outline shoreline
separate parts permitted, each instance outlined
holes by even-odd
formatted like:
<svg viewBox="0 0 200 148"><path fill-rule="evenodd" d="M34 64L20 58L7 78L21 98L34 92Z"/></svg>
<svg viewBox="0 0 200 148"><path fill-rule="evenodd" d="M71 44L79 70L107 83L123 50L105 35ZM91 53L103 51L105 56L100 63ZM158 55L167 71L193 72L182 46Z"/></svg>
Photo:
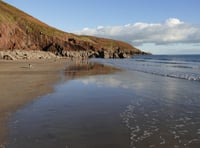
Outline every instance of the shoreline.
<svg viewBox="0 0 200 148"><path fill-rule="evenodd" d="M0 147L3 147L6 142L7 132L6 122L8 121L10 115L14 112L19 108L25 104L42 95L49 93L53 91L53 87L61 78L60 72L62 71L69 61L68 59L42 59L38 60L18 60L14 61L0 60L0 84L1 82L0 91L1 89L0 101ZM31 66L30 68L29 63Z"/></svg>
<svg viewBox="0 0 200 148"><path fill-rule="evenodd" d="M110 97L110 95L99 89L99 87L95 85L90 86L90 81L84 83L80 81L92 78L108 78L116 75L122 70L96 63L92 63L85 61L87 62L68 63L64 71L62 82L57 85L55 91L47 95L45 95L21 108L14 113L8 122L9 130L8 144L6 145L8 148L17 147L47 147L51 148L60 147L82 147L93 147L106 146L114 139L118 142L110 147L128 147L129 139L126 129L121 122L119 114L123 111L121 107L119 107L120 98ZM99 143L93 142L91 146L87 141L92 134L92 141L99 141L96 139L104 139L103 145ZM81 129L80 134L87 135L83 137L85 142L77 143L77 141L81 141L79 133L76 129ZM22 119L19 115L23 112L28 116L23 116ZM25 117L29 118L28 123L23 124L23 121L27 121ZM73 146L70 144L73 140L76 144ZM86 129L90 130L84 134L82 133ZM71 138L72 141L68 141L66 138ZM19 142L25 145L18 145ZM121 91L117 91L116 93L121 93ZM109 111L115 105L111 112ZM109 88L107 92L111 92ZM16 132L17 129L21 129L20 130ZM105 136L104 133L108 133ZM101 137L103 133L104 137ZM125 144L125 146L119 146ZM112 81L107 81L112 83Z"/></svg>
<svg viewBox="0 0 200 148"><path fill-rule="evenodd" d="M26 106L22 109L13 114L9 121L8 125L10 130L9 135L8 148L19 147L36 147L40 148L47 147L51 148L60 147L94 147L98 148L103 147L153 147L172 147L176 146L181 147L187 146L192 147L198 147L200 142L199 135L199 107L200 101L199 83L152 74L125 68L118 72L107 75L108 69L113 70L112 66L107 69L106 65L112 65L123 68L123 63L125 67L128 65L124 60L122 64L118 63L113 64L109 62L98 66L89 62L82 66L77 63L79 65L74 66L68 63L63 73L63 77L62 82L68 80L73 80L68 83L59 83L53 93L43 97ZM129 63L132 67L135 65Z"/></svg>

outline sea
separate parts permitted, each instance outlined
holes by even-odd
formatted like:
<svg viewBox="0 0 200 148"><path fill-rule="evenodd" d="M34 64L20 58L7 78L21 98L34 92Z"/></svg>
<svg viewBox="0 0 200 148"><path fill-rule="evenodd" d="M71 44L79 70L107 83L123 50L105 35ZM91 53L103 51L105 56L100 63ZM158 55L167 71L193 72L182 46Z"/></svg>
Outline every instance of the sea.
<svg viewBox="0 0 200 148"><path fill-rule="evenodd" d="M56 84L52 93L42 96L27 104L12 115L8 123L9 131L7 148L21 148L25 147L34 148L41 148L45 147L52 148L58 147L63 148L200 148L200 55L145 55L143 56L135 56L129 59L94 59L82 64L78 63L67 68L61 73L63 79L57 84ZM110 66L121 70L107 72Z"/></svg>
<svg viewBox="0 0 200 148"><path fill-rule="evenodd" d="M102 59L97 59L91 60L98 62L108 64L110 65L119 67L124 69L138 71L166 77L170 77L195 81L200 81L200 55L142 55L144 56L138 55L140 56L134 56L133 58L129 59L122 59L124 60L118 59L110 59L106 60Z"/></svg>

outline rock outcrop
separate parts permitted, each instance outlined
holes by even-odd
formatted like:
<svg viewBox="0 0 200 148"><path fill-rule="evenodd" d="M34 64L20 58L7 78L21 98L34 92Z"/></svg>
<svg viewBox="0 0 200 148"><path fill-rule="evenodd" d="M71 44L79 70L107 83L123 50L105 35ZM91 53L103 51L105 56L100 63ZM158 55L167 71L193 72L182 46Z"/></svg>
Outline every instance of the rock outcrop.
<svg viewBox="0 0 200 148"><path fill-rule="evenodd" d="M0 51L0 61L1 59L4 60L24 60L39 59L56 59L61 57L57 56L54 54L50 52L39 51L35 50L17 50L9 51L11 50L8 50L4 51Z"/></svg>
<svg viewBox="0 0 200 148"><path fill-rule="evenodd" d="M64 32L51 27L27 14L14 7L9 5L2 1L0 1L0 50L7 50L12 51L18 49L28 51L37 50L44 51L48 51L53 53L58 56L75 57L80 57L89 58L93 57L98 58L126 58L131 56L135 54L142 54L145 53L127 43L120 41L109 39L95 37L89 36L81 36L69 33ZM12 59L12 56L5 56L4 59Z"/></svg>

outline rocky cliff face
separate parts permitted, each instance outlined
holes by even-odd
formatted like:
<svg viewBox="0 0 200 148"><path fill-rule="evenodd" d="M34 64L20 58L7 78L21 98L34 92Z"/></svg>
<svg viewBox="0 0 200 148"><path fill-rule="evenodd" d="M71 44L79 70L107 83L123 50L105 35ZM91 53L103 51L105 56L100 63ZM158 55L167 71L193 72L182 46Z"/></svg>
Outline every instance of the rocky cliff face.
<svg viewBox="0 0 200 148"><path fill-rule="evenodd" d="M35 50L48 51L52 52L57 55L61 56L72 57L83 57L88 58L92 57L103 58L125 58L129 57L134 54L143 54L145 53L124 42L108 39L100 38L89 36L80 36L73 34L64 32L56 29L47 25L27 14L19 10L18 9L7 4L0 0L0 50L13 50L17 49L24 50Z"/></svg>

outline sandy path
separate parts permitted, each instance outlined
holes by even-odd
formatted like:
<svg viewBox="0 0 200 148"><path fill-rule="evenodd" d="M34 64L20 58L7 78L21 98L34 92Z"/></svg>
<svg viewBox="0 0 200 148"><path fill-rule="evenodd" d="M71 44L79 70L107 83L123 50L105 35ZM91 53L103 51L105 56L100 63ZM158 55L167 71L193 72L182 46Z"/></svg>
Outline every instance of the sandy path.
<svg viewBox="0 0 200 148"><path fill-rule="evenodd" d="M66 66L67 61L63 59L56 60L58 61L52 60L42 60L20 61L0 61L0 148L4 146L2 145L6 142L7 130L5 125L8 118L11 114L13 112L21 106L31 100L41 95L43 95L52 91L52 85L59 81L61 75L60 73L62 69ZM29 62L32 66L32 68L29 68Z"/></svg>

